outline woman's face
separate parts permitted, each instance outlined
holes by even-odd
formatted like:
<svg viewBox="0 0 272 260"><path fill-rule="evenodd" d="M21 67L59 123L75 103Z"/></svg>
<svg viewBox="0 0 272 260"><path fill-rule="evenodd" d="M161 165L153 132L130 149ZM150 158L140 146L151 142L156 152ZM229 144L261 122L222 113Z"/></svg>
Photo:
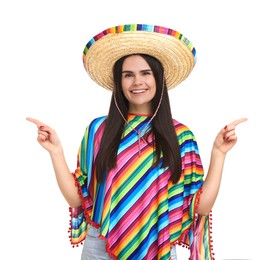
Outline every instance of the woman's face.
<svg viewBox="0 0 272 260"><path fill-rule="evenodd" d="M123 92L125 96L129 103L129 113L144 114L152 114L152 106L151 101L154 97L156 92L156 84L154 76L152 71L150 67L146 61L141 56L137 55L133 55L126 58L123 63L122 70L122 79L121 83Z"/></svg>

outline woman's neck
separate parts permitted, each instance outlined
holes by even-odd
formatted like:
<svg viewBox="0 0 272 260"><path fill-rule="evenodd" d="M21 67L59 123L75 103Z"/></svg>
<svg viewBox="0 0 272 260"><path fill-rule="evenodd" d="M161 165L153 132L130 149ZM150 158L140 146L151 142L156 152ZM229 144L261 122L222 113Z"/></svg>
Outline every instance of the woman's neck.
<svg viewBox="0 0 272 260"><path fill-rule="evenodd" d="M130 114L145 115L151 115L152 113L152 109L150 105L146 105L136 106L131 104L129 105L129 109L128 113Z"/></svg>

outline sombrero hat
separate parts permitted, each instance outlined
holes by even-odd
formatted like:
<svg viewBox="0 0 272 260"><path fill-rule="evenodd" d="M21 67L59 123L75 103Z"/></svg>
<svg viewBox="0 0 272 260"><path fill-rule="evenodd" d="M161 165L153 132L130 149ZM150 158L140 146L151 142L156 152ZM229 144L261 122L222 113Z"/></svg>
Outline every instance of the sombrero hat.
<svg viewBox="0 0 272 260"><path fill-rule="evenodd" d="M166 82L168 89L175 87L188 77L196 62L196 50L190 41L179 32L172 29L156 25L138 24L127 24L109 28L94 36L86 45L83 52L83 61L85 69L92 79L99 85L109 90L113 90L113 67L116 61L122 57L131 54L147 54L154 57L160 61L164 69Z"/></svg>

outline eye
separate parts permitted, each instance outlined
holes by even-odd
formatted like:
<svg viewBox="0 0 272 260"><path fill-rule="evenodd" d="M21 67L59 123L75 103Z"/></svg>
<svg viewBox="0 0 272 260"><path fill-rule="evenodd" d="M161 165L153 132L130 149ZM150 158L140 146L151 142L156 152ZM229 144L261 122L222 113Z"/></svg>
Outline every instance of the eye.
<svg viewBox="0 0 272 260"><path fill-rule="evenodd" d="M143 73L141 74L146 75L151 75L153 73L150 71L143 71Z"/></svg>
<svg viewBox="0 0 272 260"><path fill-rule="evenodd" d="M125 73L123 74L124 78L128 78L133 76L133 74L131 73Z"/></svg>

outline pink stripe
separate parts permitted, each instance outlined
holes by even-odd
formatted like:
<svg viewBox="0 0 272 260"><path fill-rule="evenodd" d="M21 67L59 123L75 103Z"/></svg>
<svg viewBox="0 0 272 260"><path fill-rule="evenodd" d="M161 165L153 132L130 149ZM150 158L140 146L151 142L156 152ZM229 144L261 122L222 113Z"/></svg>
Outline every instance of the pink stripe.
<svg viewBox="0 0 272 260"><path fill-rule="evenodd" d="M112 238L112 241L117 241L118 238L125 230L128 234L129 230L134 229L134 224L135 216L140 216L144 219L145 218L144 214L146 210L152 208L153 204L156 203L157 199L154 203L154 198L156 198L157 194L160 194L165 192L162 190L167 188L167 184L169 176L168 174L164 174L159 176L157 180L151 184L149 188L145 191L139 200L141 203L138 202L133 205L122 218L122 223L119 224L121 225L116 224L115 228L111 230L110 234ZM153 201L152 205L149 204ZM164 189L160 189L162 187ZM141 206L143 205L144 207Z"/></svg>

